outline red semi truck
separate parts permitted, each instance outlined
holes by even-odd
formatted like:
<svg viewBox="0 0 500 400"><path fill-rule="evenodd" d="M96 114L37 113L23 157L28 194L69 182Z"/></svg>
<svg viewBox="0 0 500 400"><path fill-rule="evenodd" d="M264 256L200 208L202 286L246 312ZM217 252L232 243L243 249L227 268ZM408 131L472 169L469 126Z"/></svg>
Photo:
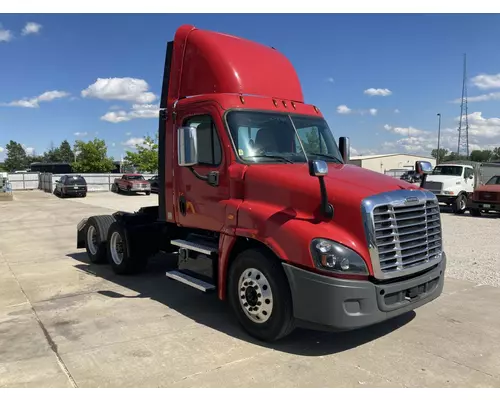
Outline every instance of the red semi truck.
<svg viewBox="0 0 500 400"><path fill-rule="evenodd" d="M439 208L435 195L414 185L349 164L349 139L341 137L337 143L318 107L305 103L297 74L286 57L273 48L240 38L184 25L180 27L167 48L159 116L159 205L145 207L134 213L122 212L85 218L77 226L77 248L84 248L93 263L109 263L117 274L137 273L144 268L149 257L159 252L178 254L178 264L165 274L170 278L206 292L214 291L220 300L228 300L238 321L248 333L263 341L274 341L286 336L298 325L319 329L349 330L371 325L405 313L436 299L443 290L446 256L443 249Z"/></svg>

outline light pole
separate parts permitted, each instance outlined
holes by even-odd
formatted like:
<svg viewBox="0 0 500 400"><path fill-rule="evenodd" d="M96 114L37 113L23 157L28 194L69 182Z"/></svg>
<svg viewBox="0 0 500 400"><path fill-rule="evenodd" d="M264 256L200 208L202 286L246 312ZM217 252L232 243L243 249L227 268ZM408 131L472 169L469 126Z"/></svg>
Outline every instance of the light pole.
<svg viewBox="0 0 500 400"><path fill-rule="evenodd" d="M437 150L436 165L440 164L439 163L440 151L440 134L441 118L441 114L439 113L437 114L438 118L438 139Z"/></svg>

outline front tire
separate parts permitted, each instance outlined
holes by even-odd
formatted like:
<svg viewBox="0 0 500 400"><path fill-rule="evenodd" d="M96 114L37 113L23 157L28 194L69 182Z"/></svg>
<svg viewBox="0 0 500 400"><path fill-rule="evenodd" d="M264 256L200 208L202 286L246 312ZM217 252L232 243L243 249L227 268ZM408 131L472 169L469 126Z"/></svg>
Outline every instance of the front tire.
<svg viewBox="0 0 500 400"><path fill-rule="evenodd" d="M287 278L278 259L267 251L259 249L248 249L236 257L229 270L228 293L229 301L239 323L250 335L262 341L271 342L283 338L292 332L295 327L295 321L293 314L292 298Z"/></svg>
<svg viewBox="0 0 500 400"><path fill-rule="evenodd" d="M452 205L452 209L454 214L462 214L464 213L466 209L467 199L465 195L461 194L457 196L456 200Z"/></svg>
<svg viewBox="0 0 500 400"><path fill-rule="evenodd" d="M469 210L471 215L475 217L481 217L482 215L480 210L478 209L472 209L472 208Z"/></svg>
<svg viewBox="0 0 500 400"><path fill-rule="evenodd" d="M129 253L129 248L128 237L125 226L115 221L109 228L107 240L107 256L114 272L118 275L130 275L139 272L143 265L147 261L139 257L132 257Z"/></svg>

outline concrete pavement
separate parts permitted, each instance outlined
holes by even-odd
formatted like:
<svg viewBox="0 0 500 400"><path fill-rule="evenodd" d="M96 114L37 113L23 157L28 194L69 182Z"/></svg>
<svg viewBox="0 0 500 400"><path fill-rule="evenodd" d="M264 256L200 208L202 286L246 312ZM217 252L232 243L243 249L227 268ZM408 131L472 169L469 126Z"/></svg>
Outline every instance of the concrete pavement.
<svg viewBox="0 0 500 400"><path fill-rule="evenodd" d="M14 201L0 204L0 215L9 217L0 222L0 387L304 387L500 387L500 320L497 309L500 302L500 288L450 278L446 280L444 294L436 301L408 315L368 329L340 334L298 330L283 341L270 345L259 343L245 334L235 322L227 306L215 298L165 278L164 274L174 260L159 255L142 275L130 277L115 276L108 266L89 265L84 251L76 250L76 225L81 218L122 209L132 211L157 201L156 195L121 196L113 193L90 194L84 199L60 199L52 195L36 192L16 192ZM454 234L452 216L443 218L445 236ZM453 259L453 249L447 248L449 258Z"/></svg>

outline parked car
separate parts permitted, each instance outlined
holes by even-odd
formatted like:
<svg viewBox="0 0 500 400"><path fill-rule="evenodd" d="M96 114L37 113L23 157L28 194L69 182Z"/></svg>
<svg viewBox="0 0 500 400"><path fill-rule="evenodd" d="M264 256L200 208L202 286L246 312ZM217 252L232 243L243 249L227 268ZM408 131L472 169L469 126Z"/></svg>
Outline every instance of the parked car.
<svg viewBox="0 0 500 400"><path fill-rule="evenodd" d="M151 192L154 193L158 193L159 185L159 179L158 175L156 175L147 180L150 182L151 188Z"/></svg>
<svg viewBox="0 0 500 400"><path fill-rule="evenodd" d="M410 170L402 174L400 178L401 180L405 180L406 182L413 183L420 182L421 178L420 174L414 170Z"/></svg>
<svg viewBox="0 0 500 400"><path fill-rule="evenodd" d="M87 183L84 177L80 175L64 175L58 180L56 180L56 185L54 190L54 194L62 198L70 196L79 197L86 197L88 188Z"/></svg>
<svg viewBox="0 0 500 400"><path fill-rule="evenodd" d="M114 182L114 187L111 189L119 193L122 192L130 193L135 192L143 192L147 195L150 195L151 191L151 185L149 181L145 179L142 174L125 174L120 178L116 178Z"/></svg>
<svg viewBox="0 0 500 400"><path fill-rule="evenodd" d="M488 180L485 184L480 186L473 191L471 202L467 205L472 216L481 216L481 212L500 212L500 175L495 175Z"/></svg>

